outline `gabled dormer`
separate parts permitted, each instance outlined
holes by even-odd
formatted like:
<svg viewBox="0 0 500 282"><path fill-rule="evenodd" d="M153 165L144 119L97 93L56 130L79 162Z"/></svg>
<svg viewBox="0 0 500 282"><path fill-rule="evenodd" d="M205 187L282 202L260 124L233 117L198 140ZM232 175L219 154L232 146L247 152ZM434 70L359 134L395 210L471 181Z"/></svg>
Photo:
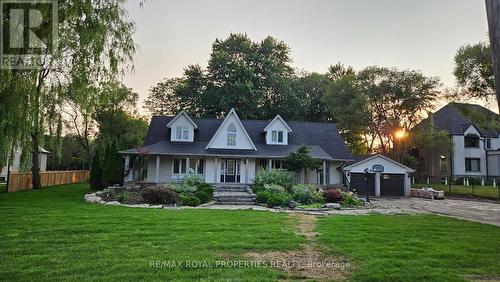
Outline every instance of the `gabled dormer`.
<svg viewBox="0 0 500 282"><path fill-rule="evenodd" d="M257 149L234 109L232 108L213 136L206 147L206 149L234 149L253 150L257 151Z"/></svg>
<svg viewBox="0 0 500 282"><path fill-rule="evenodd" d="M174 142L194 142L194 130L198 128L196 124L189 116L186 112L182 111L171 120L167 125L170 129L171 134L170 135L170 140Z"/></svg>
<svg viewBox="0 0 500 282"><path fill-rule="evenodd" d="M280 115L277 115L264 129L266 136L266 144L273 145L288 145L288 135L293 131L290 127L283 119Z"/></svg>

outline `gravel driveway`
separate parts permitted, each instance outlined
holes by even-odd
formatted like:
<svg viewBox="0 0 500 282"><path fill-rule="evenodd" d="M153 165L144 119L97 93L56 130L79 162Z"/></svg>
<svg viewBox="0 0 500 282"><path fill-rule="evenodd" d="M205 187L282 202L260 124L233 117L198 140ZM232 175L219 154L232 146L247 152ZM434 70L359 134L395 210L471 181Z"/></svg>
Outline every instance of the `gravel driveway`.
<svg viewBox="0 0 500 282"><path fill-rule="evenodd" d="M412 212L426 212L468 220L500 226L500 203L485 202L453 199L439 200L432 200L412 197L410 198L381 198L373 199L373 203L381 206L398 208Z"/></svg>

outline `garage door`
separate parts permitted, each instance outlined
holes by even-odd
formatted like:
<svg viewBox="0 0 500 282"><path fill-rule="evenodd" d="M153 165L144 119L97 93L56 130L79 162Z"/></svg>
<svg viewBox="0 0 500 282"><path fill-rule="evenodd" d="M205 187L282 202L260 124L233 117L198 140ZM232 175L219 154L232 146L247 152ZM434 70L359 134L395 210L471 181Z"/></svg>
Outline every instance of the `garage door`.
<svg viewBox="0 0 500 282"><path fill-rule="evenodd" d="M350 189L355 191L358 195L366 195L366 186L365 174L363 173L351 173ZM370 196L375 196L374 177L371 173L368 177L368 187L370 187Z"/></svg>
<svg viewBox="0 0 500 282"><path fill-rule="evenodd" d="M380 184L381 196L404 196L404 174L383 174L381 175Z"/></svg>

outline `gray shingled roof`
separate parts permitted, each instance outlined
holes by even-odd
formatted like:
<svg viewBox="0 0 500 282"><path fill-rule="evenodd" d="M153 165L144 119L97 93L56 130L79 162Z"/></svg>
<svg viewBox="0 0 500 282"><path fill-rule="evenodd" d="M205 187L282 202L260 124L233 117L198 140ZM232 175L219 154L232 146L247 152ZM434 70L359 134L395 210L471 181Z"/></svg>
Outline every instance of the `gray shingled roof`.
<svg viewBox="0 0 500 282"><path fill-rule="evenodd" d="M457 107L458 106L466 107L471 111L484 113L490 115L497 115L497 114L479 105L474 104L456 103L450 103L445 106L434 113L432 117L433 121L433 125L435 129L439 130L443 130L447 131L450 135L461 135L472 125L476 126L476 127L484 137L498 137L498 132L484 130L478 127L474 124L472 120L461 112ZM431 120L430 116L418 124L415 128L423 127L428 126Z"/></svg>
<svg viewBox="0 0 500 282"><path fill-rule="evenodd" d="M170 130L167 126L168 122L174 117L168 116L154 116L151 121L145 140L143 147L120 151L124 154L136 154L141 151L151 154L180 155L178 154L193 155L201 155L267 157L282 158L287 156L291 152L296 151L300 145L305 145L309 147L313 158L332 160L351 160L352 157L336 126L332 123L306 122L287 122L293 131L289 136L288 141L289 145L267 145L265 139L264 129L270 121L258 120L241 120L250 137L256 146L258 150L205 149L213 135L221 124L223 120L219 119L192 119L199 127L195 131L194 138L195 142L170 142Z"/></svg>

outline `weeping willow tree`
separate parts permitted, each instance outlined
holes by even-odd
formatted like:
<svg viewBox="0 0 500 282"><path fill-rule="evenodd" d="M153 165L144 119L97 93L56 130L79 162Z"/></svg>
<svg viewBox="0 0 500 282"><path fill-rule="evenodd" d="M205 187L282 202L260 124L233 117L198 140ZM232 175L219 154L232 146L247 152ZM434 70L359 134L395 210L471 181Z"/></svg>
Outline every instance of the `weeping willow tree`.
<svg viewBox="0 0 500 282"><path fill-rule="evenodd" d="M0 81L1 116L0 129L4 133L0 138L0 157L5 160L14 146L21 146L23 151L23 163L31 163L31 169L34 189L40 189L39 161L38 156L39 148L43 143L43 136L47 131L51 136L61 132L61 113L68 99L84 104L97 99L98 92L88 90L127 72L132 68L132 60L136 47L132 38L134 23L128 19L123 0L58 0L58 41L55 53L49 55L47 50L41 51L42 64L36 70L6 70ZM59 143L56 136L54 144ZM31 152L31 160L27 157Z"/></svg>

